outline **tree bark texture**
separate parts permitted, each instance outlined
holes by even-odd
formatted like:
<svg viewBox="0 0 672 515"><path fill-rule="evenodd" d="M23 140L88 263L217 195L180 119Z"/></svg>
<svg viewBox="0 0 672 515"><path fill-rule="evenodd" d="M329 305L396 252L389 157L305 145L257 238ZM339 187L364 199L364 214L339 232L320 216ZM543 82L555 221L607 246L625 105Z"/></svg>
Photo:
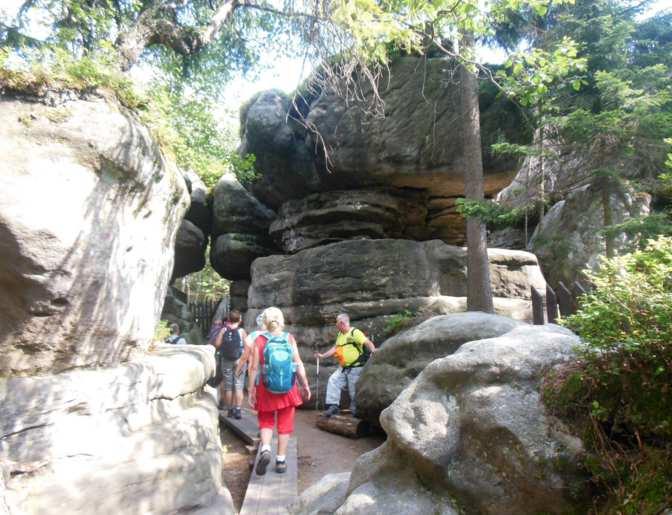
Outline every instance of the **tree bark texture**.
<svg viewBox="0 0 672 515"><path fill-rule="evenodd" d="M215 9L208 25L200 28L181 26L177 18L176 3L163 0L156 0L140 13L133 26L118 36L116 43L120 56L122 70L127 71L137 62L146 47L157 44L170 48L177 53L184 56L194 55L216 39L224 26L240 3L236 0L225 0Z"/></svg>
<svg viewBox="0 0 672 515"><path fill-rule="evenodd" d="M461 83L461 104L463 108L463 142L464 162L463 167L465 190L465 196L466 200L482 201L484 197L484 184L480 128L480 115L478 97L478 81L476 75L463 64L460 69ZM466 224L467 228L467 262L468 266L467 289L467 310L493 313L494 309L490 279L487 245L486 227L480 218L469 217ZM473 35L468 34L464 38L462 43L463 55L465 50L473 49L474 42Z"/></svg>

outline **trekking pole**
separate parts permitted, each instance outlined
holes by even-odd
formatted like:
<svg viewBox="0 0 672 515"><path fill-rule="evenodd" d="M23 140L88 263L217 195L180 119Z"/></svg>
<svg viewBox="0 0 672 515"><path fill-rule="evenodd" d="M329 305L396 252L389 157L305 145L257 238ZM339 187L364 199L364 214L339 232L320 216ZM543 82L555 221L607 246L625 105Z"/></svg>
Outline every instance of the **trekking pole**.
<svg viewBox="0 0 672 515"><path fill-rule="evenodd" d="M316 356L316 371L317 376L316 393L315 392L316 397L315 402L316 408L319 412L319 402L320 390L319 386L320 382L320 360L319 356Z"/></svg>

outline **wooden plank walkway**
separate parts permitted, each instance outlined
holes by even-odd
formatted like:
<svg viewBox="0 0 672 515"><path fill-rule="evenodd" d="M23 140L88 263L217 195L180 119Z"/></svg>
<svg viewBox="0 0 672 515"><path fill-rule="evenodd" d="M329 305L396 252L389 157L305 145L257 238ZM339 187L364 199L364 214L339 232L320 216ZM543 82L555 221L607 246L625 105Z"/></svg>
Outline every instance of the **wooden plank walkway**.
<svg viewBox="0 0 672 515"><path fill-rule="evenodd" d="M277 438L274 437L273 443L272 458L265 475L259 477L253 469L240 514L241 515L276 515L289 513L287 508L296 501L298 494L298 458L296 438L292 436L289 441L286 458L287 464L287 471L281 474L275 473L275 458L277 447ZM259 457L258 451L255 465Z"/></svg>
<svg viewBox="0 0 672 515"><path fill-rule="evenodd" d="M220 422L228 428L248 445L256 446L259 441L259 431L256 413L250 409L242 407L241 412L242 417L239 420L231 417L226 417L226 410L220 410L219 414Z"/></svg>

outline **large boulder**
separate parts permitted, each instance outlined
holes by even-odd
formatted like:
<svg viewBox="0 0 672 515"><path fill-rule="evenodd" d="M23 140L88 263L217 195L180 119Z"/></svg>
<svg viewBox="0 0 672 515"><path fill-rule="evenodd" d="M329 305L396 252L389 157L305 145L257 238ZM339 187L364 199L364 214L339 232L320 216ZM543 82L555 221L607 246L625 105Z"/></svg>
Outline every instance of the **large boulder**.
<svg viewBox="0 0 672 515"><path fill-rule="evenodd" d="M292 102L286 94L277 90L263 91L251 98L241 111L241 153L255 155L255 170L260 171L262 176L252 183L252 192L266 204L276 209L286 200L302 197L306 194L319 191L320 182L315 150L305 129L293 121L288 115L292 109Z"/></svg>
<svg viewBox="0 0 672 515"><path fill-rule="evenodd" d="M416 326L385 341L381 348L372 355L364 369L357 384L357 416L377 425L380 412L390 405L394 400L430 362L454 353L466 342L501 336L514 328L525 324L506 317L476 312L463 313L433 317Z"/></svg>
<svg viewBox="0 0 672 515"><path fill-rule="evenodd" d="M248 280L250 276L250 265L255 258L272 254L276 250L268 233L269 227L276 214L260 202L241 185L234 176L226 174L220 179L213 192L213 222L210 260L213 267L221 276L231 280Z"/></svg>
<svg viewBox="0 0 672 515"><path fill-rule="evenodd" d="M194 171L182 172L190 195L190 207L185 215L185 219L190 221L202 230L205 235L210 234L212 223L212 212L210 198L207 188L201 178Z"/></svg>
<svg viewBox="0 0 672 515"><path fill-rule="evenodd" d="M547 412L541 400L540 383L545 372L555 365L571 360L580 339L567 330L554 325L517 327L502 336L465 343L453 354L430 363L381 415L381 423L388 436L385 444L359 458L352 471L347 498L335 513L341 515L359 513L387 513L392 510L409 513L535 514L540 513L584 513L588 502L585 478L579 467L579 458L583 450L582 442L571 435L567 427Z"/></svg>
<svg viewBox="0 0 672 515"><path fill-rule="evenodd" d="M365 238L379 239L384 238L403 238L416 239L416 236L428 236L429 232L426 226L427 210L421 206L427 202L420 193L398 190L348 190L310 195L300 200L288 201L283 204L276 219L270 226L270 234L276 242L285 252L292 253L308 248L348 239Z"/></svg>
<svg viewBox="0 0 672 515"><path fill-rule="evenodd" d="M5 96L0 101L0 152L3 156L3 170L0 176L0 294L0 345L4 357L0 361L0 376L67 370L77 367L114 365L129 358L135 350L145 350L151 341L173 267L173 247L179 223L188 207L186 184L175 167L166 162L144 126L130 112L115 101L92 95L84 99L73 96L54 108L39 101L23 101Z"/></svg>
<svg viewBox="0 0 672 515"><path fill-rule="evenodd" d="M392 317L406 310L431 314L444 314L466 310L466 250L436 240L424 242L392 239L369 240L363 239L339 242L301 251L289 256L268 256L254 261L245 324L251 327L259 311L271 305L282 308L289 328L297 336L300 346L308 351L313 344L323 349L333 344L335 316L342 311L348 312L356 326L362 329L375 341L380 341L386 324ZM531 318L530 286L545 291L545 282L534 255L525 252L489 249L491 280L497 312L525 319Z"/></svg>
<svg viewBox="0 0 672 515"><path fill-rule="evenodd" d="M554 286L561 281L568 285L577 279L581 279L585 268L595 269L606 252L606 244L604 230L604 191L601 186L587 185L569 194L566 198L553 205L535 230L529 244L529 249L537 255L548 280ZM649 215L651 198L649 194L637 194L630 188L616 192L610 190L606 195L613 225L622 223L629 219ZM624 234L618 234L612 238L614 252L619 253L629 250L633 243L633 239Z"/></svg>
<svg viewBox="0 0 672 515"><path fill-rule="evenodd" d="M449 79L456 64L444 58L400 57L391 64L389 72L378 83L378 91L384 104L384 113L370 108L373 95L370 87L363 85L364 103L348 101L327 88L299 99L297 106L285 95L277 91L264 92L253 98L241 113L242 137L241 152L256 155L255 167L262 177L252 185L252 190L264 203L277 209L287 200L301 198L313 193L346 189L359 189L377 186L421 189L434 199L464 195L462 134L465 128L459 102L459 85ZM494 194L506 185L515 171L515 162L492 158L488 146L497 134L505 133L509 141L519 141L520 134L514 123L499 123L501 106L492 101L494 94L488 94L481 113L485 128L491 128L492 138L485 137L486 193ZM520 116L511 108L504 120L513 120ZM328 155L326 160L323 149L326 145ZM303 116L304 124L295 122ZM499 113L487 115L496 108Z"/></svg>
<svg viewBox="0 0 672 515"><path fill-rule="evenodd" d="M350 471L341 473L329 474L303 492L294 504L289 507L289 513L296 515L317 515L321 513L333 513L342 505L347 495L348 486L350 478Z"/></svg>
<svg viewBox="0 0 672 515"><path fill-rule="evenodd" d="M217 237L212 244L210 250L210 261L213 268L219 275L232 281L249 280L251 271L250 270L253 261L260 257L267 256L275 252L275 248L266 237L245 233L229 233Z"/></svg>
<svg viewBox="0 0 672 515"><path fill-rule="evenodd" d="M180 225L177 234L175 244L175 260L172 277L173 279L182 277L194 272L201 270L205 265L205 252L207 245L207 238L201 229L191 221L184 219Z"/></svg>
<svg viewBox="0 0 672 515"><path fill-rule="evenodd" d="M209 346L161 346L141 360L128 365L105 369L67 372L56 375L0 379L0 460L7 473L5 500L10 514L52 513L60 510L70 514L109 513L133 515L141 513L236 513L230 495L222 483L221 467L222 453L218 429L218 414L214 396L204 390L205 381L215 372L214 350Z"/></svg>

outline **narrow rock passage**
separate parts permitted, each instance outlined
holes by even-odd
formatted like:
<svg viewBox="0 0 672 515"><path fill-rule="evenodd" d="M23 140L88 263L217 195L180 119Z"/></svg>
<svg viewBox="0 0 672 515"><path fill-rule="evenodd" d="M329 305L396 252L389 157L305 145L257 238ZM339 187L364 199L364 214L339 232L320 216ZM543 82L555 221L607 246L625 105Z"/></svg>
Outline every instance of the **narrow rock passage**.
<svg viewBox="0 0 672 515"><path fill-rule="evenodd" d="M298 410L295 422L295 434L298 446L298 465L299 469L298 488L299 494L320 480L325 474L350 471L355 461L360 455L373 449L383 443L384 439L382 435L371 436L354 440L319 430L314 424L320 412L312 410ZM251 472L250 461L253 457L248 451L244 444L231 430L223 428L221 432L224 450L223 463L223 479L233 498L236 510L240 510L244 499ZM271 468L268 473L273 473Z"/></svg>

